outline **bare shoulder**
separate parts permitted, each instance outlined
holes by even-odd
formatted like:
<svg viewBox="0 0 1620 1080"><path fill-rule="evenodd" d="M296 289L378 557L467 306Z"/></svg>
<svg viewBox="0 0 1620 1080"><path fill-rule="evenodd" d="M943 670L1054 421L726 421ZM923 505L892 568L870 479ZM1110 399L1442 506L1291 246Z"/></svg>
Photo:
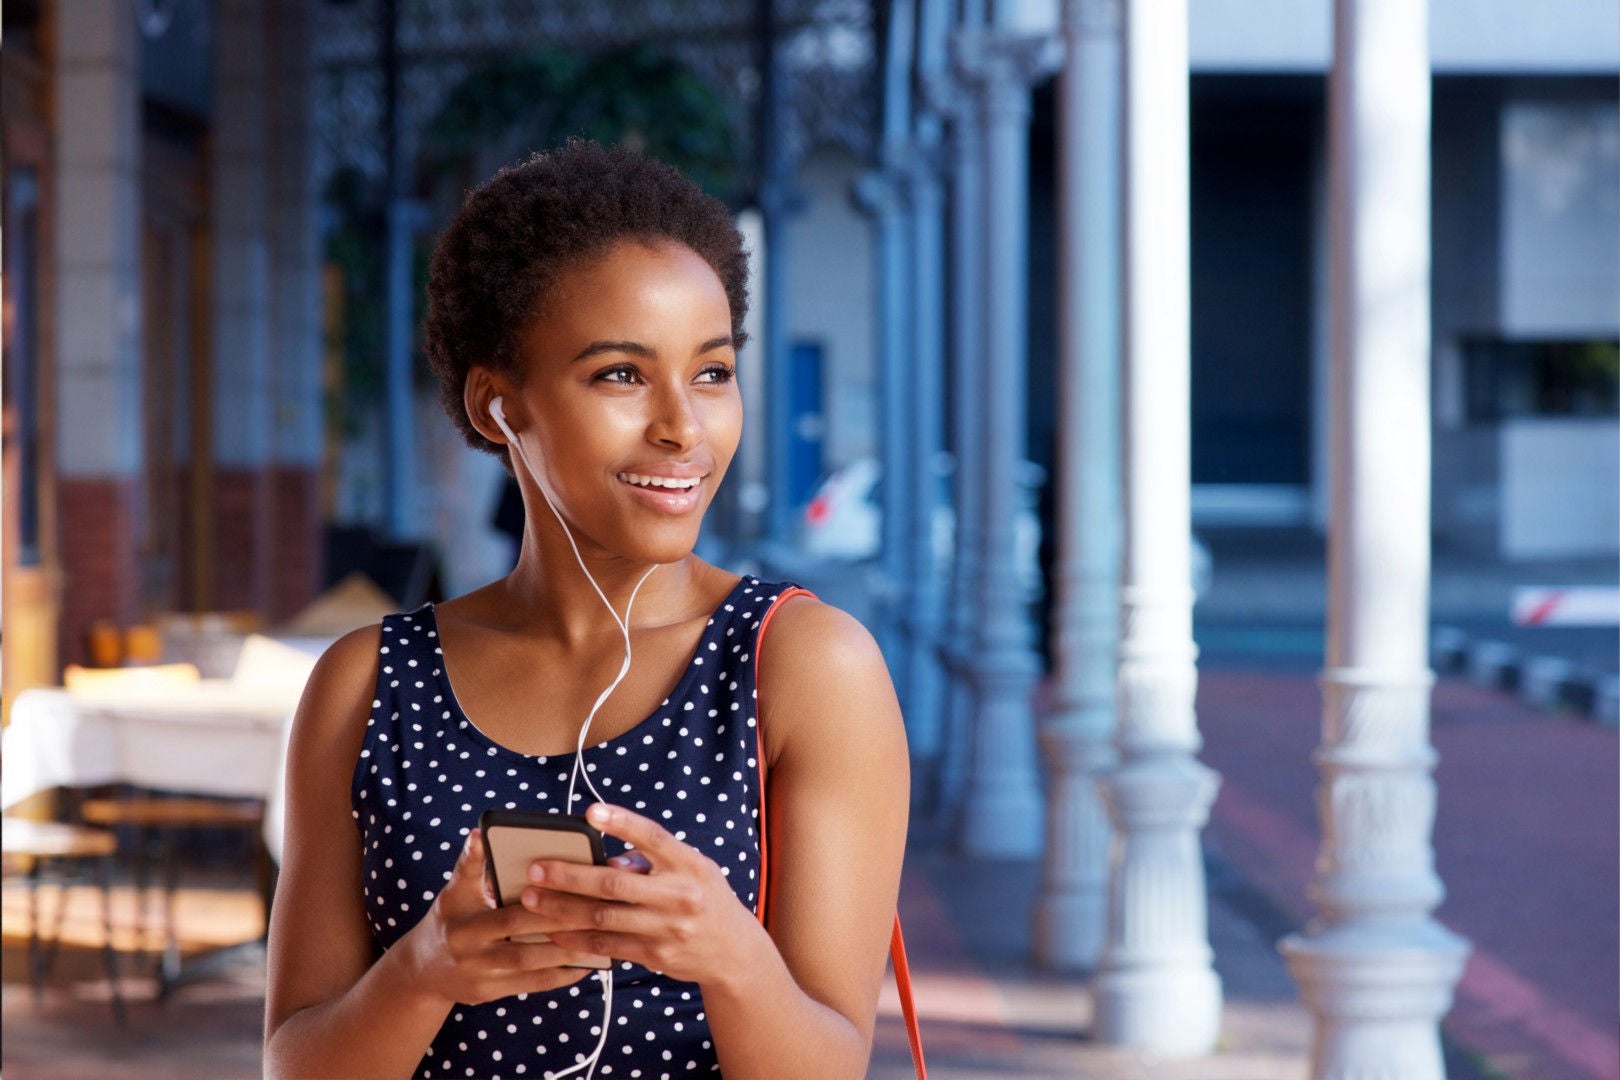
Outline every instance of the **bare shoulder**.
<svg viewBox="0 0 1620 1080"><path fill-rule="evenodd" d="M771 618L768 641L760 646L758 679L760 703L769 751L773 757L805 726L824 733L858 726L870 735L874 726L900 728L900 716L890 675L881 652L871 633L849 613L812 597L798 596L787 599Z"/></svg>
<svg viewBox="0 0 1620 1080"><path fill-rule="evenodd" d="M329 646L316 663L305 686L295 722L294 738L297 743L330 745L334 740L359 742L361 726L356 719L367 714L376 685L381 639L381 624L375 624L348 633Z"/></svg>
<svg viewBox="0 0 1620 1080"><path fill-rule="evenodd" d="M883 657L871 633L855 618L841 609L807 595L789 597L772 616L768 646L760 649L761 681L773 678L792 681L803 675L821 679L831 676L878 678L887 684L889 677Z"/></svg>

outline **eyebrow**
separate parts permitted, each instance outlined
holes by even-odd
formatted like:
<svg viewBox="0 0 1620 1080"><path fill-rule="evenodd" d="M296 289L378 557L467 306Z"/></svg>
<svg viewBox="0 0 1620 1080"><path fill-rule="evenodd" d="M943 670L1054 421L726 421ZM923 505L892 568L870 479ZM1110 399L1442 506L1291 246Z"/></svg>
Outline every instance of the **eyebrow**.
<svg viewBox="0 0 1620 1080"><path fill-rule="evenodd" d="M612 352L625 353L646 358L656 357L656 350L641 343L630 341L616 341L607 340L593 342L573 358L574 363L600 354ZM721 348L735 348L735 338L730 334L711 339L700 346L694 355L700 355Z"/></svg>

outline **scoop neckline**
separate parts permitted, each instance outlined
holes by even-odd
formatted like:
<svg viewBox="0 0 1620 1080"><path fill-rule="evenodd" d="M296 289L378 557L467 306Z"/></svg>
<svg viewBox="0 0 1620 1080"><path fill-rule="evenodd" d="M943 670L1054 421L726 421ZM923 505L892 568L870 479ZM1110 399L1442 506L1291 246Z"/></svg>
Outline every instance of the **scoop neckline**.
<svg viewBox="0 0 1620 1080"><path fill-rule="evenodd" d="M622 733L610 739L585 746L584 750L604 750L643 734L643 730L661 718L665 709L688 689L697 676L698 666L696 662L721 620L721 616L746 587L758 586L761 579L742 576L712 611L676 683L651 713ZM438 679L448 707L459 721L458 728L499 756L506 756L530 763L544 764L554 759L569 760L580 752L572 749L554 754L528 754L501 743L482 730L461 704L451 681L440 638L439 650ZM423 605L433 637L438 637L436 605L431 601Z"/></svg>

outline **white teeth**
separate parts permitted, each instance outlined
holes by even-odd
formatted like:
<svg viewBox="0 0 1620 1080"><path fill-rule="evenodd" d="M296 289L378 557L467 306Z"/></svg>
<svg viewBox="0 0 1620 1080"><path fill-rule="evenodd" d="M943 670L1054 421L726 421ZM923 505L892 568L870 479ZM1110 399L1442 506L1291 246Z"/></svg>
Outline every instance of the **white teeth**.
<svg viewBox="0 0 1620 1080"><path fill-rule="evenodd" d="M638 474L622 473L617 476L625 482L638 486L660 488L683 491L692 489L700 482L700 478L680 479L649 476Z"/></svg>

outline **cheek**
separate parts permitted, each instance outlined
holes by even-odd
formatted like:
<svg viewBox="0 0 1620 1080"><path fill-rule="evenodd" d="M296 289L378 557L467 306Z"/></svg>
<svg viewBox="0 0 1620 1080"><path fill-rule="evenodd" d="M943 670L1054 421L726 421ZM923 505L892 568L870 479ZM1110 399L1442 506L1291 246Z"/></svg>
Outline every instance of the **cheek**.
<svg viewBox="0 0 1620 1080"><path fill-rule="evenodd" d="M741 435L743 419L740 399L733 394L730 398L713 402L703 414L703 423L706 438L718 464L728 462L736 451Z"/></svg>

